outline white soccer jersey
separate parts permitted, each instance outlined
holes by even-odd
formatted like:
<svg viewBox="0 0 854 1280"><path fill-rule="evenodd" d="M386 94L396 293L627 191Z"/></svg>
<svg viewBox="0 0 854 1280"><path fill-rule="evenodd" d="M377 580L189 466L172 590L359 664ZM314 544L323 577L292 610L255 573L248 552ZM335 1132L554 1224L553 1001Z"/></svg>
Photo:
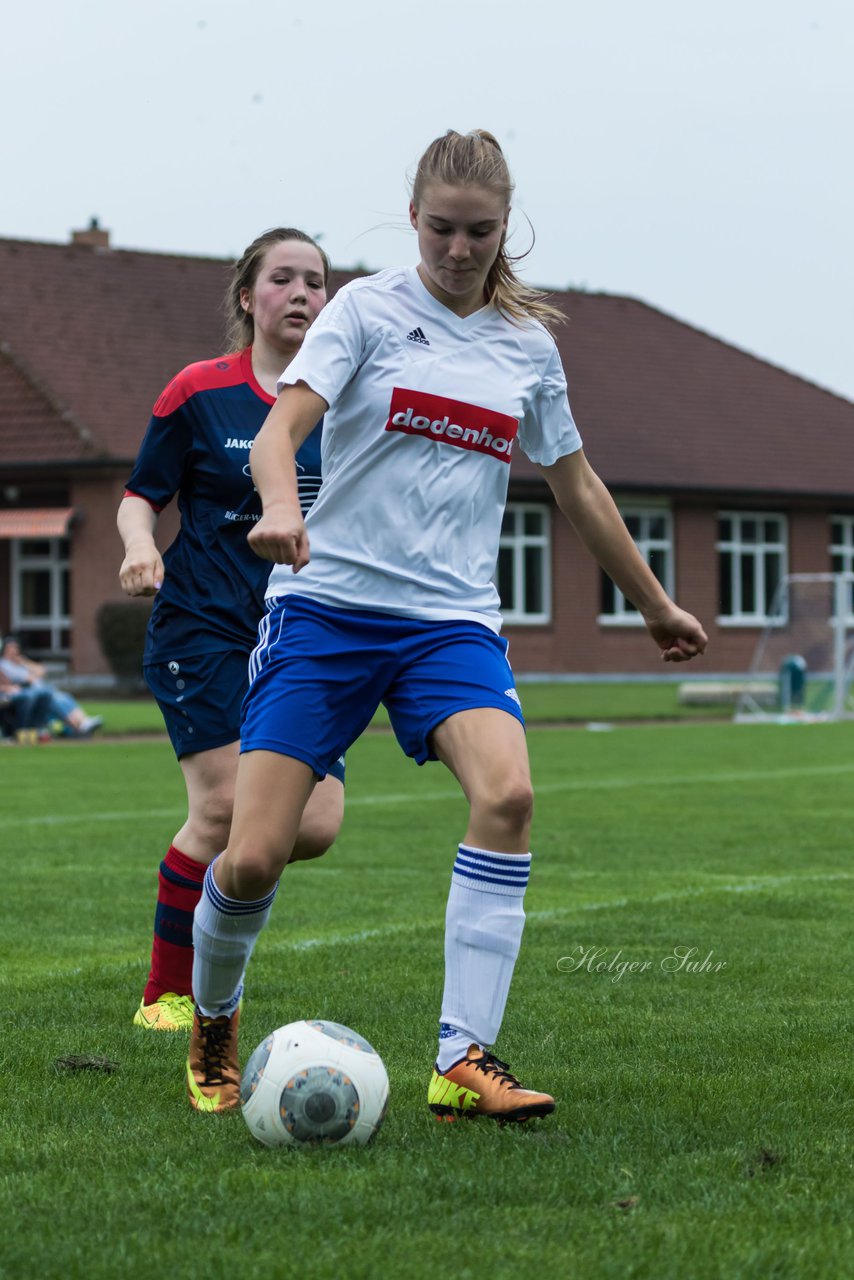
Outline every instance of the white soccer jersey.
<svg viewBox="0 0 854 1280"><path fill-rule="evenodd" d="M414 268L387 270L344 286L318 317L278 385L304 382L331 405L324 419L321 491L307 519L311 561L297 576L288 565L273 568L267 597L297 592L334 607L383 611L426 620L475 619L497 632L501 624L498 593L493 582L513 448L518 444L532 461L547 466L582 446L567 400L565 377L554 341L541 324L513 325L491 305L461 319L428 293Z"/></svg>

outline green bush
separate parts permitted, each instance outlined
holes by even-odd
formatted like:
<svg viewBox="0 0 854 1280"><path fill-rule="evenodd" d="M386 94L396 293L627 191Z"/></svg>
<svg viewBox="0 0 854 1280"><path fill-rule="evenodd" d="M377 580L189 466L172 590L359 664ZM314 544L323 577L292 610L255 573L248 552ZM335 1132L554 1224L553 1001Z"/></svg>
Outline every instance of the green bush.
<svg viewBox="0 0 854 1280"><path fill-rule="evenodd" d="M139 682L142 677L142 665L145 636L150 613L150 602L141 600L107 602L101 605L96 614L97 634L102 651L113 673L123 682Z"/></svg>

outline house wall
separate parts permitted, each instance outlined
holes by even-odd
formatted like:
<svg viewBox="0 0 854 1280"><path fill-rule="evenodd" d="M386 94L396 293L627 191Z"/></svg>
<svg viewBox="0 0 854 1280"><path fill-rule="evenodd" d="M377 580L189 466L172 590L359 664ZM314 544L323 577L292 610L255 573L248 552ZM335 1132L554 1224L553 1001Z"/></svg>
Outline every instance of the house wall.
<svg viewBox="0 0 854 1280"><path fill-rule="evenodd" d="M607 626L596 621L600 607L600 571L564 518L555 509L552 520L552 621L548 626L506 628L504 633L511 643L511 660L517 673L620 673L655 675L662 667L643 626ZM117 470L73 478L66 499L78 514L71 535L73 635L71 669L75 674L102 674L109 670L98 643L95 618L103 601L125 599L117 579L123 551L114 521L126 476ZM710 635L710 647L702 665L709 671L739 673L748 670L761 627L730 628L717 625L717 514L722 505L752 508L751 502L727 503L708 499L673 503L676 600L700 618ZM829 571L829 517L845 505L838 503L788 511L790 573ZM9 629L9 544L0 543L0 631ZM162 550L170 544L180 524L174 503L159 516L155 537ZM786 503L776 503L772 508L785 512ZM700 664L690 667L692 675L700 671Z"/></svg>
<svg viewBox="0 0 854 1280"><path fill-rule="evenodd" d="M831 514L843 508L845 504L837 504L832 508L820 511L803 511L789 514L789 573L804 573L831 570L829 549L830 541L830 530L829 523ZM823 570L816 570L815 565L823 565Z"/></svg>
<svg viewBox="0 0 854 1280"><path fill-rule="evenodd" d="M59 507L68 507L70 503L68 486L65 475L57 475L50 473L30 473L0 469L0 504L4 510ZM12 541L7 539L0 539L0 635L7 635L12 629Z"/></svg>
<svg viewBox="0 0 854 1280"><path fill-rule="evenodd" d="M511 643L511 662L517 673L657 674L662 665L643 626L610 625L597 622L600 606L600 576L598 567L566 521L555 510L552 525L552 622L546 626L509 626L504 633ZM672 504L675 551L675 597L678 603L701 620L709 636L709 647L702 664L708 671L742 673L748 670L763 627L731 627L718 624L717 516L723 506L751 510L755 503L739 499L736 503L706 500ZM840 504L811 509L789 509L778 503L772 509L788 514L789 572L829 572L829 520ZM691 675L700 674L701 666L692 664Z"/></svg>
<svg viewBox="0 0 854 1280"><path fill-rule="evenodd" d="M70 670L75 674L105 674L110 671L97 638L96 614L101 604L107 601L127 599L119 583L118 574L123 556L123 548L116 526L116 513L124 491L127 469L119 472L76 478L71 485L70 502L76 513L71 542L71 594L73 619ZM172 505L157 519L156 542L162 551L173 539L179 526L178 510ZM140 600L140 608L147 608L149 602Z"/></svg>
<svg viewBox="0 0 854 1280"><path fill-rule="evenodd" d="M10 567L11 563L10 544L7 540L0 540L0 634L5 635L11 630L11 586Z"/></svg>

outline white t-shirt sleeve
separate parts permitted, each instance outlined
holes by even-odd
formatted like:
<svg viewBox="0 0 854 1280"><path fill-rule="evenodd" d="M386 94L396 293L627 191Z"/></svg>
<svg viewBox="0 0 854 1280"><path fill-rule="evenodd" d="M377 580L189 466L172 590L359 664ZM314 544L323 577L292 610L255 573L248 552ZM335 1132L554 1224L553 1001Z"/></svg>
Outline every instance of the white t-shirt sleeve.
<svg viewBox="0 0 854 1280"><path fill-rule="evenodd" d="M304 382L330 405L335 402L364 359L364 334L358 307L354 305L353 295L345 286L322 311L308 331L299 351L278 380L277 391L281 392L284 386Z"/></svg>
<svg viewBox="0 0 854 1280"><path fill-rule="evenodd" d="M573 418L568 400L566 379L556 346L552 342L550 355L538 389L520 425L519 442L523 451L532 462L542 466L551 466L561 457L578 451L582 446L581 438Z"/></svg>

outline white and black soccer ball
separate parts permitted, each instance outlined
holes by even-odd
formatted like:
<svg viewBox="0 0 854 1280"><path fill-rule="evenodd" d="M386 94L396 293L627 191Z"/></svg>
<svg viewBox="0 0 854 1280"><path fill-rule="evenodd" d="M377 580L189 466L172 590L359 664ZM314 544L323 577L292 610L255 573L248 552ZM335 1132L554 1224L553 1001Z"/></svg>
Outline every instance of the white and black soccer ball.
<svg viewBox="0 0 854 1280"><path fill-rule="evenodd" d="M326 1020L306 1020L287 1024L270 1033L252 1053L243 1072L241 1091L242 1114L252 1134L265 1145L276 1146L309 1143L348 1145L368 1143L382 1124L388 1102L389 1082L382 1059L365 1039L346 1026Z"/></svg>

